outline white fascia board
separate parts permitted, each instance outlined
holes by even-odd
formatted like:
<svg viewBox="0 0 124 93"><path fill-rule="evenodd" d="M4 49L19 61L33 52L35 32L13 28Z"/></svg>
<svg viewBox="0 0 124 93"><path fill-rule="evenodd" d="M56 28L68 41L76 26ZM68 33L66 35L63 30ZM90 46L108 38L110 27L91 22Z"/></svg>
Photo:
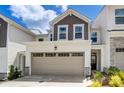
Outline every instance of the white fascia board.
<svg viewBox="0 0 124 93"><path fill-rule="evenodd" d="M8 18L3 15L0 14L0 18L1 18L9 24L16 27L29 34L33 36L35 36L35 34L28 29L27 29L22 26L18 24L12 20Z"/></svg>
<svg viewBox="0 0 124 93"><path fill-rule="evenodd" d="M72 14L85 21L89 23L92 21L88 18L82 15L76 11L71 9L69 9L62 14L51 21L50 24L51 26L55 24L67 16Z"/></svg>

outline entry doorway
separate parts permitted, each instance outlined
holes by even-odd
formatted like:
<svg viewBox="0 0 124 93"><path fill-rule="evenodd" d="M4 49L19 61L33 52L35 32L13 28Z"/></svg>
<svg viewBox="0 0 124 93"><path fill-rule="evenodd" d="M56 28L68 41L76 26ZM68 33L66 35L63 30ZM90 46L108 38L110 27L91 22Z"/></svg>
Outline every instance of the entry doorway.
<svg viewBox="0 0 124 93"><path fill-rule="evenodd" d="M97 54L96 53L92 53L91 56L91 70L97 70Z"/></svg>
<svg viewBox="0 0 124 93"><path fill-rule="evenodd" d="M94 70L101 71L101 50L94 49L93 51L92 49L91 56L91 70Z"/></svg>

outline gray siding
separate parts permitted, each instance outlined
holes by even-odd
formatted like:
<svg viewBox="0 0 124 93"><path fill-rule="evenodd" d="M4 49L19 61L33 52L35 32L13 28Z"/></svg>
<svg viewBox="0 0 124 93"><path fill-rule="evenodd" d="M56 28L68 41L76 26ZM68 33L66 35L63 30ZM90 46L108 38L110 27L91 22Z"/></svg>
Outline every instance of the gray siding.
<svg viewBox="0 0 124 93"><path fill-rule="evenodd" d="M0 17L0 47L6 47L7 39L7 22L6 22L2 19Z"/></svg>
<svg viewBox="0 0 124 93"><path fill-rule="evenodd" d="M57 30L58 25L69 25L68 30L68 40L73 40L73 24L84 24L85 28L84 26L84 39L87 40L88 40L88 23L81 19L73 15L69 16L71 15L69 15L54 25L54 33L53 40L56 41L57 41L58 33L58 28Z"/></svg>

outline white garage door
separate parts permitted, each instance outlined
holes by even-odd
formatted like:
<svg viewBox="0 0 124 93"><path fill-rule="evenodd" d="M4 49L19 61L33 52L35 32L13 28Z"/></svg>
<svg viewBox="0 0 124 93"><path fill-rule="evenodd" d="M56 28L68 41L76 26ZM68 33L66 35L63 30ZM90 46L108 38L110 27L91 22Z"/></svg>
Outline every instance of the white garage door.
<svg viewBox="0 0 124 93"><path fill-rule="evenodd" d="M122 70L124 71L124 48L118 48L116 49L115 58L115 66L116 66Z"/></svg>
<svg viewBox="0 0 124 93"><path fill-rule="evenodd" d="M58 74L63 75L61 74L66 75L83 75L83 70L84 58L84 54L82 53L32 53L32 74L34 75L49 74L56 75Z"/></svg>

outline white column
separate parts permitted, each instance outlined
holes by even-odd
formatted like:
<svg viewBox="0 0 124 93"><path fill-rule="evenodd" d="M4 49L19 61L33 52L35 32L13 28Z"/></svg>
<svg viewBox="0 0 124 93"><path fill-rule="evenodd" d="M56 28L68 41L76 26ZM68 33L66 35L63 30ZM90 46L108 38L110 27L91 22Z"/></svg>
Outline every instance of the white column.
<svg viewBox="0 0 124 93"><path fill-rule="evenodd" d="M29 67L29 75L31 75L31 53L30 52L26 52L26 64L25 62L26 67Z"/></svg>
<svg viewBox="0 0 124 93"><path fill-rule="evenodd" d="M105 59L104 61L105 58L104 53L104 49L102 47L101 52L101 71L103 71L103 67L105 66L105 61L104 63Z"/></svg>
<svg viewBox="0 0 124 93"><path fill-rule="evenodd" d="M85 74L86 74L90 75L91 73L91 49L87 49L85 52L85 62L84 66L85 70Z"/></svg>

